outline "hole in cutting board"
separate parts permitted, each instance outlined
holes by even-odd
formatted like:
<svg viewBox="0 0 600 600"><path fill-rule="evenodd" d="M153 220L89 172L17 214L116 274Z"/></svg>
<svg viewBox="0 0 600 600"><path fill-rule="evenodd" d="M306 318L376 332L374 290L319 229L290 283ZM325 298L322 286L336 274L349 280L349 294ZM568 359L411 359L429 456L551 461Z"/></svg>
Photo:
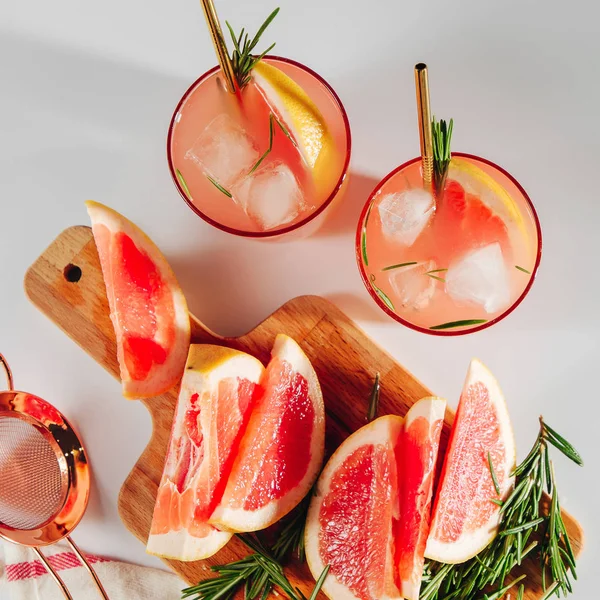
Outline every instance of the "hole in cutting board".
<svg viewBox="0 0 600 600"><path fill-rule="evenodd" d="M63 275L66 280L71 283L78 283L82 276L82 272L81 268L76 265L68 264L63 271Z"/></svg>

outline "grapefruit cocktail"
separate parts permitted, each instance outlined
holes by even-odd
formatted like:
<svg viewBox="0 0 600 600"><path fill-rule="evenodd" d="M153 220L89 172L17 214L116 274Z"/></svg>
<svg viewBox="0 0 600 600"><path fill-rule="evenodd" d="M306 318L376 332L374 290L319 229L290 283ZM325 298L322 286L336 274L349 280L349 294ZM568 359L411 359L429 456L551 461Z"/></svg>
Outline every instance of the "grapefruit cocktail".
<svg viewBox="0 0 600 600"><path fill-rule="evenodd" d="M350 132L347 116L339 98L327 82L309 68L289 59L252 54L259 35L252 40L233 35L234 51L231 60L236 77L234 93L229 93L222 70L216 67L201 76L187 91L176 107L169 129L167 147L169 165L173 179L181 195L194 212L213 225L227 232L250 237L272 237L298 229L322 215L339 193L347 172L350 154ZM310 228L311 233L321 219Z"/></svg>

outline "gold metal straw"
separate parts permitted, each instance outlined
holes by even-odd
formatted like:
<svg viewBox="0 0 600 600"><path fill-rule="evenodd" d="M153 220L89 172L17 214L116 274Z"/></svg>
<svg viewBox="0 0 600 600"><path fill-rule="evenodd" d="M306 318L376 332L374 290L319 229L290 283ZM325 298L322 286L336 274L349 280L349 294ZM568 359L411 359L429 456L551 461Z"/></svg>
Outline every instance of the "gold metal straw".
<svg viewBox="0 0 600 600"><path fill-rule="evenodd" d="M236 92L236 85L234 73L230 58L227 51L222 32L218 16L214 5L213 0L201 0L202 5L207 23L220 66L225 77L228 91L234 95Z"/></svg>
<svg viewBox="0 0 600 600"><path fill-rule="evenodd" d="M415 66L415 77L417 106L419 125L420 143L424 182L427 187L431 187L433 176L433 153L432 128L427 67L425 63L420 63Z"/></svg>

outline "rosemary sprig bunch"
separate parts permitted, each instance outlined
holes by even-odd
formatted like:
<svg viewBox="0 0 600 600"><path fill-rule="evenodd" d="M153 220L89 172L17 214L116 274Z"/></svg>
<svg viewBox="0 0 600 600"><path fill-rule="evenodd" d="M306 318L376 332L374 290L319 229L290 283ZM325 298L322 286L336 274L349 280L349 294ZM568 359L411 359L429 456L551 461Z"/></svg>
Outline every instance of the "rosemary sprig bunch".
<svg viewBox="0 0 600 600"><path fill-rule="evenodd" d="M238 86L241 90L250 80L250 73L255 64L274 48L275 42L263 52L258 55L254 55L253 52L265 30L277 15L280 9L276 8L267 18L253 38L251 39L243 27L238 36L236 36L230 23L226 21L226 25L228 29L233 43L234 49L231 55L232 66Z"/></svg>
<svg viewBox="0 0 600 600"><path fill-rule="evenodd" d="M554 596L565 596L572 591L571 578L576 579L575 556L561 515L553 468L549 452L551 445L579 466L584 465L581 457L573 446L540 418L540 430L536 441L527 457L515 470L516 481L514 489L505 501L492 500L501 506L500 532L496 539L476 557L460 565L444 565L431 561L426 563L420 600L495 600L503 597L506 592L522 580L525 576L508 581L513 568L521 564L526 557L537 555L541 563L544 600ZM544 514L542 498L545 490L551 497L548 513ZM517 593L517 598L522 598L524 588L521 584ZM491 477L495 481L493 465L490 459Z"/></svg>
<svg viewBox="0 0 600 600"><path fill-rule="evenodd" d="M440 197L443 193L446 178L451 158L451 150L450 150L453 127L453 118L448 124L443 119L438 122L434 116L432 123L433 159L434 179L434 183L436 194Z"/></svg>
<svg viewBox="0 0 600 600"><path fill-rule="evenodd" d="M304 526L308 504L306 501L301 505L299 513L281 533L277 543L270 552L254 535L238 534L239 537L254 553L238 561L212 567L217 576L203 581L182 591L182 600L231 600L240 588L244 587L244 596L246 600L265 600L276 586L291 600L307 600L303 593L293 586L283 571L282 562L292 549L296 551L300 545L298 535L303 540ZM315 600L330 569L326 567L317 581L309 600Z"/></svg>

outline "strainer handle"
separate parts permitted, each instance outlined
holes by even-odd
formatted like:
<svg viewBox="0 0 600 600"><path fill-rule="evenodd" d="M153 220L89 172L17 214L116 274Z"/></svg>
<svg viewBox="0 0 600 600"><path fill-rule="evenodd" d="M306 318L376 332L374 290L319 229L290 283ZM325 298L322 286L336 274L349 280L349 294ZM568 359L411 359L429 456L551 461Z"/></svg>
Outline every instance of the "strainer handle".
<svg viewBox="0 0 600 600"><path fill-rule="evenodd" d="M59 586L63 593L66 600L73 600L73 599L64 582L56 572L40 549L36 547L32 548L36 553L45 566L48 572Z"/></svg>
<svg viewBox="0 0 600 600"><path fill-rule="evenodd" d="M5 357L0 353L0 362L5 372L6 377L8 385L8 390L10 391L14 390L14 385L12 373L11 369Z"/></svg>
<svg viewBox="0 0 600 600"><path fill-rule="evenodd" d="M105 590L96 573L83 554L79 549L70 536L66 536L66 540L69 544L82 563L86 568L92 577L103 599L104 600L109 600Z"/></svg>

